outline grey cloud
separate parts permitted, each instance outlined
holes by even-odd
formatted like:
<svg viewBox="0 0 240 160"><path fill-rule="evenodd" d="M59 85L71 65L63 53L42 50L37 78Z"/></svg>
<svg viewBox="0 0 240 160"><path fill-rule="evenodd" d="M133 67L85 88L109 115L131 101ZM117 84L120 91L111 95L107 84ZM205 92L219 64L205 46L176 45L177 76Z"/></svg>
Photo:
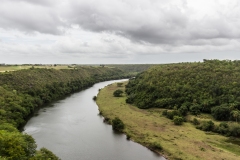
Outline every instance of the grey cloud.
<svg viewBox="0 0 240 160"><path fill-rule="evenodd" d="M62 32L63 31L59 28L66 26L65 25L60 19L56 13L50 9L44 7L38 6L34 6L30 4L27 4L19 2L14 3L11 1L9 1L4 3L5 4L0 6L0 28L9 29L15 29L23 31L27 33L32 32L37 32L51 34L61 34Z"/></svg>
<svg viewBox="0 0 240 160"><path fill-rule="evenodd" d="M131 3L116 0L111 2L107 1L102 2L108 2L108 5L103 3L96 5L98 1L89 1L79 3L75 2L72 5L73 10L68 16L69 23L79 24L83 28L95 32L101 32L105 31L110 32L124 36L135 42L145 42L155 44L171 44L175 45L180 44L195 44L190 42L194 40L204 39L209 40L223 38L227 39L236 38L240 38L240 30L239 32L240 23L230 17L219 14L214 17L209 16L205 16L205 18L191 18L192 11L188 9L186 1L182 1L182 6L173 5L169 4L167 7L159 5L159 3L155 4L149 4L151 8L137 5L133 7ZM235 16L240 14L240 11L235 11ZM185 11L181 11L184 7ZM139 3L144 2L140 0Z"/></svg>

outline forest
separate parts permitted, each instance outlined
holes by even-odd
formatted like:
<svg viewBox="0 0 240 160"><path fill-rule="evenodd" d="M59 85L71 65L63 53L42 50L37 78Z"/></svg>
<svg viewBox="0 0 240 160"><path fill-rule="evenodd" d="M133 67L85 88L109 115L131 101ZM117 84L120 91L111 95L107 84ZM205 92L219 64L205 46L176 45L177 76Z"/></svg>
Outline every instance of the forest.
<svg viewBox="0 0 240 160"><path fill-rule="evenodd" d="M214 119L221 122L218 126L211 122L195 123L199 129L216 132L224 135L240 137L240 126L238 122L240 118L240 61L221 60L204 60L204 62L170 64L166 64L155 66L137 75L136 78L130 80L126 87L126 92L128 96L126 100L127 103L133 104L142 109L155 108L163 108L167 110L162 114L171 119L175 119L177 125L179 120L184 121L185 116L188 114L196 115L205 114L211 114ZM225 123L229 121L235 122L237 123Z"/></svg>
<svg viewBox="0 0 240 160"><path fill-rule="evenodd" d="M72 69L45 69L35 68L25 69L17 71L0 73L0 145L0 160L7 159L11 160L44 159L59 159L50 151L45 148L43 148L38 151L36 149L36 144L33 138L30 136L20 132L19 130L26 122L29 117L33 114L35 110L45 105L46 104L70 94L81 90L101 81L131 77L131 75L116 68L100 67L94 67L88 66L86 67L80 67Z"/></svg>

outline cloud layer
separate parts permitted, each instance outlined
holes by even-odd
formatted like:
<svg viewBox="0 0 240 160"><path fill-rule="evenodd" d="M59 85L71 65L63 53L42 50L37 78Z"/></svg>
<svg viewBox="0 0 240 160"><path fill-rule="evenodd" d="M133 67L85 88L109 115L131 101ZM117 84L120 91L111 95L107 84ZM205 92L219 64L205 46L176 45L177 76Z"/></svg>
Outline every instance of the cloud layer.
<svg viewBox="0 0 240 160"><path fill-rule="evenodd" d="M171 0L167 1L163 0L90 0L86 1L82 0L77 1L71 0L53 1L43 0L2 0L0 7L0 54L14 56L28 55L33 61L34 57L43 55L50 58L55 57L55 60L68 63L74 61L76 64L76 56L80 64L81 62L97 63L92 58L96 57L103 62L114 62L121 58L122 62L128 62L136 63L141 60L141 56L150 55L160 58L170 54L177 54L179 55L187 53L194 55L209 55L219 53L219 55L230 54L236 55L240 50L240 0L234 0L229 1L221 0ZM239 57L229 56L229 59Z"/></svg>

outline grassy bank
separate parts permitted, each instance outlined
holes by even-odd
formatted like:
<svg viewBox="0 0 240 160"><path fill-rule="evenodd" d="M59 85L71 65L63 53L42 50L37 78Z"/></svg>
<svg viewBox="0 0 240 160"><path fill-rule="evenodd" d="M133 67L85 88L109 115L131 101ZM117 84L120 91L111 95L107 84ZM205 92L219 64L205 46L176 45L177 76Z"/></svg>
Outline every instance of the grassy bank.
<svg viewBox="0 0 240 160"><path fill-rule="evenodd" d="M134 106L125 103L126 98L124 94L123 97L113 97L113 92L118 89L124 90L124 87L117 87L117 84L112 84L102 89L98 95L97 102L99 109L103 116L112 119L115 117L119 117L126 125L124 131L130 139L150 148L151 148L170 159L183 159L200 160L204 159L209 160L230 159L232 160L240 158L240 146L229 142L229 138L220 135L204 132L195 128L191 123L185 123L181 126L174 125L172 121L162 116L162 109L154 109L141 110ZM162 147L163 150L157 149Z"/></svg>

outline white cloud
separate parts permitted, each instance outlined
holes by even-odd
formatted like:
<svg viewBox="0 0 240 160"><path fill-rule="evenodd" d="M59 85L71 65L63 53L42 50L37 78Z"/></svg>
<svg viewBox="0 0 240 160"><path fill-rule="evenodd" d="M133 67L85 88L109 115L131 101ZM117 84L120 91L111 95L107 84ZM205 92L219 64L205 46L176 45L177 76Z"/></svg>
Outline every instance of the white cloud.
<svg viewBox="0 0 240 160"><path fill-rule="evenodd" d="M77 1L71 0L53 1L43 0L2 0L0 8L0 55L9 63L12 61L21 63L28 61L36 62L45 61L75 63L118 62L119 58L123 63L144 61L144 56L150 55L145 59L146 63L151 62L151 55L154 62L158 57L176 54L185 56L187 55L196 56L196 60L203 55L207 58L212 55L216 56L218 52L219 58L228 56L231 60L240 50L240 20L240 0L234 0L229 1L221 0L133 0L129 1L125 0L81 0ZM23 59L19 59L12 60L13 56L24 57ZM158 62L165 62L162 59Z"/></svg>

